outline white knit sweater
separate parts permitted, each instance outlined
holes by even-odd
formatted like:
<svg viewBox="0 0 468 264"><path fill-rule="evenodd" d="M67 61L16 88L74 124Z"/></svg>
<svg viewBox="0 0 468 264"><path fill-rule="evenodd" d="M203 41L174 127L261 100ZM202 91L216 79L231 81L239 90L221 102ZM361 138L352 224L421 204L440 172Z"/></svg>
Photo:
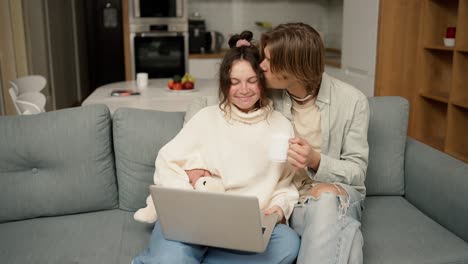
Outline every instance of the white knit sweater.
<svg viewBox="0 0 468 264"><path fill-rule="evenodd" d="M220 177L227 193L243 195L257 196L262 210L278 204L283 210L287 220L291 214L294 206L298 199L298 192L292 181L294 174L292 167L286 162L280 163L268 160L268 152L271 135L275 133L282 133L294 136L293 129L289 121L278 112L273 111L271 106L248 113L241 112L235 106L227 107L228 115L221 111L218 105L207 107L201 110L188 122L174 139L168 143L160 150L155 163L154 183L167 187L190 189L192 188L185 170L198 168L207 170Z"/></svg>

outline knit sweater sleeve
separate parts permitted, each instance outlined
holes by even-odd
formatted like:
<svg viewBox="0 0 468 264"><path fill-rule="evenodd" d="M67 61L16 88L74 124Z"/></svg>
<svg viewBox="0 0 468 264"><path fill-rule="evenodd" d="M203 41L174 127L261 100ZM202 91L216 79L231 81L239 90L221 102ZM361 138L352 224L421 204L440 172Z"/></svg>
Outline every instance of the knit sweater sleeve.
<svg viewBox="0 0 468 264"><path fill-rule="evenodd" d="M194 116L181 130L175 137L162 148L160 150L156 159L155 163L154 184L166 187L174 188L193 189L185 170L196 169L207 169L207 168L200 154L200 149L203 145L203 140L200 136L209 119L209 112L203 109Z"/></svg>
<svg viewBox="0 0 468 264"><path fill-rule="evenodd" d="M286 164L281 177L275 188L269 207L276 205L282 208L286 220L288 220L291 215L294 208L294 205L298 202L299 196L298 190L295 186L292 181L295 173L293 168L288 164Z"/></svg>
<svg viewBox="0 0 468 264"><path fill-rule="evenodd" d="M278 182L271 198L270 207L277 205L282 208L286 220L288 220L291 215L295 205L298 201L299 197L299 192L294 184L293 179L295 175L295 171L289 163L285 163L282 171L281 176ZM294 130L291 124L285 118L285 124L289 130L289 135L292 139L295 135Z"/></svg>

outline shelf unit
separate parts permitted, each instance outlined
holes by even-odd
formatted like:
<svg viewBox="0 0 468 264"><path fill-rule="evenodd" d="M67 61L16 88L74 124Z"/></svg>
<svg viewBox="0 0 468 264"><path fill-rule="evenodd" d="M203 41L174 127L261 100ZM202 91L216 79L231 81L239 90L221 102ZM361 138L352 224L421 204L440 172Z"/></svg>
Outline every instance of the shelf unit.
<svg viewBox="0 0 468 264"><path fill-rule="evenodd" d="M414 107L414 121L412 125L413 136L419 140L468 163L468 39L468 0L422 0L422 10L417 54L415 87L418 91L413 101ZM443 43L446 27L456 27L456 40L455 47L445 47Z"/></svg>

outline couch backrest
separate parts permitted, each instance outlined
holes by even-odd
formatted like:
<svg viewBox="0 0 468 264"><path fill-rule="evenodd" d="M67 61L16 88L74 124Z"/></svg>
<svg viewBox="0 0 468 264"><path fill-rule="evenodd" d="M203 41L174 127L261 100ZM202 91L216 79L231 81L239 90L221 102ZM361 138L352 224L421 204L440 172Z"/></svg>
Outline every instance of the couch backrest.
<svg viewBox="0 0 468 264"><path fill-rule="evenodd" d="M116 208L118 204L113 153L111 137L111 117L108 109L103 104L55 111L31 116L5 116L0 118L0 222L25 219L46 216L62 215Z"/></svg>
<svg viewBox="0 0 468 264"><path fill-rule="evenodd" d="M404 195L404 158L407 133L409 104L407 100L401 97L389 97L369 97L370 117L368 134L369 150L369 160L367 174L365 183L367 188L367 195Z"/></svg>
<svg viewBox="0 0 468 264"><path fill-rule="evenodd" d="M125 108L120 108L113 114L113 130L115 154L119 192L120 208L126 210L133 211L145 206L145 200L148 194L148 186L153 183L154 163L159 150L179 132L183 124L184 113L174 113ZM368 137L370 149L366 183L368 195L402 195L404 191L404 175L403 170L408 114L408 101L400 97L373 97L369 99L370 113L370 119Z"/></svg>
<svg viewBox="0 0 468 264"><path fill-rule="evenodd" d="M113 135L119 193L120 208L124 210L134 211L145 206L145 200L149 193L149 185L153 183L153 176L155 169L155 160L159 150L163 146L173 138L178 133L181 128L183 123L184 113L172 112L174 113L147 110L124 108L120 108L113 114Z"/></svg>

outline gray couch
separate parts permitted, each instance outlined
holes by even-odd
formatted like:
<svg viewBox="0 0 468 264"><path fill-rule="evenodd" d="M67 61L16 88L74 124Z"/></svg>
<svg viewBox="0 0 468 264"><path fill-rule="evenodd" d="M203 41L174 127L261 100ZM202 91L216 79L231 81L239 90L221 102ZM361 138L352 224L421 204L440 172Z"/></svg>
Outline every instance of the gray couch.
<svg viewBox="0 0 468 264"><path fill-rule="evenodd" d="M159 149L176 134L183 124L183 113L170 113L133 109L119 109L112 116L104 105L94 105L27 116L0 116L0 263L130 263L132 257L146 247L152 229L151 225L134 222L132 212L144 205L154 170L154 161ZM365 242L364 251L365 263L468 263L468 165L427 146L406 137L408 105L404 99L396 97L369 98L371 113L369 133L370 156L367 180L368 194L362 224Z"/></svg>

